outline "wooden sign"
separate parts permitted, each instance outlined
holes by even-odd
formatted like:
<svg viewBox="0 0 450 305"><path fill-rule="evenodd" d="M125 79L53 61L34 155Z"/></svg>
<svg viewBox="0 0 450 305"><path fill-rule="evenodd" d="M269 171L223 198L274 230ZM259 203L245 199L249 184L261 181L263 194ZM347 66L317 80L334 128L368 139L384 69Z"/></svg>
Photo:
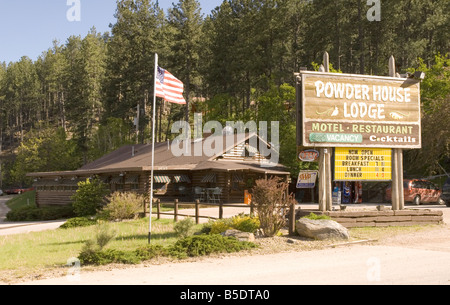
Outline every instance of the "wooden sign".
<svg viewBox="0 0 450 305"><path fill-rule="evenodd" d="M392 178L392 149L366 148L335 148L335 181L390 181Z"/></svg>
<svg viewBox="0 0 450 305"><path fill-rule="evenodd" d="M329 73L301 71L302 94L303 134L302 145L308 147L360 147L421 148L420 83L412 79Z"/></svg>

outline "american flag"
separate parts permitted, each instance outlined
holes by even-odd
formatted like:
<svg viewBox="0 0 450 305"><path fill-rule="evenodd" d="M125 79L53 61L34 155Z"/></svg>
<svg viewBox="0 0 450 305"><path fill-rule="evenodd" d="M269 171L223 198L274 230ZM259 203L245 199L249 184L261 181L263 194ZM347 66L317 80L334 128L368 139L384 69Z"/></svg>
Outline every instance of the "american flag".
<svg viewBox="0 0 450 305"><path fill-rule="evenodd" d="M163 98L165 101L178 104L187 104L183 96L184 86L182 82L176 78L168 71L158 67L157 69L156 88L155 92L156 96Z"/></svg>

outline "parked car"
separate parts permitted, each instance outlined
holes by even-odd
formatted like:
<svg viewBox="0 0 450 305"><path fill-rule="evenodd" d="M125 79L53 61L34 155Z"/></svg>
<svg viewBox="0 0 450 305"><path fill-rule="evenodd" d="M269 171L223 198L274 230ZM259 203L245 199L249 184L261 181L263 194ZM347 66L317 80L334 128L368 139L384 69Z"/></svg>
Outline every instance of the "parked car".
<svg viewBox="0 0 450 305"><path fill-rule="evenodd" d="M403 185L404 189L404 201L408 203L412 203L416 205L419 205L423 203L436 203L443 204L444 202L441 198L442 191L435 185L431 182L426 180L420 179L408 179L410 180L405 180ZM385 194L385 200L391 201L391 186L387 186Z"/></svg>
<svg viewBox="0 0 450 305"><path fill-rule="evenodd" d="M444 184L442 190L441 198L445 203L447 207L450 207L450 178L448 178Z"/></svg>
<svg viewBox="0 0 450 305"><path fill-rule="evenodd" d="M12 187L14 188L10 188L6 190L5 189L5 193L9 195L10 194L22 194L22 193L34 190L34 188L17 187Z"/></svg>
<svg viewBox="0 0 450 305"><path fill-rule="evenodd" d="M0 188L0 196L3 196L4 194L2 190Z"/></svg>

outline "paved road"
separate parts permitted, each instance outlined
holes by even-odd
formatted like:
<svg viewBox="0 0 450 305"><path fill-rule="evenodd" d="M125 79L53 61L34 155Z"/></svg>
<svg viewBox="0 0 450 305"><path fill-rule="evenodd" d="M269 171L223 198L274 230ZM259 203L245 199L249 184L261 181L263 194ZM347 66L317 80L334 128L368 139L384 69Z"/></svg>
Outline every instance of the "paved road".
<svg viewBox="0 0 450 305"><path fill-rule="evenodd" d="M5 221L6 217L6 215L9 211L9 209L6 205L6 202L12 198L12 196L3 195L5 196L0 196L0 224Z"/></svg>
<svg viewBox="0 0 450 305"><path fill-rule="evenodd" d="M50 221L28 222L6 222L6 215L10 209L6 206L6 202L11 199L15 195L9 195L7 196L0 196L0 236L10 235L15 234L19 234L46 230L55 229L62 225L66 221Z"/></svg>

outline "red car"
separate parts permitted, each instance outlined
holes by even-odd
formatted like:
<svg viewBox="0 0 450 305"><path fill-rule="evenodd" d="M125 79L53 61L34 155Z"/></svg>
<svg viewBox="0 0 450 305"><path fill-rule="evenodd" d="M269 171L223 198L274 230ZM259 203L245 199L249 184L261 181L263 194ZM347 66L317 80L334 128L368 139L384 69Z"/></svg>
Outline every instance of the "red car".
<svg viewBox="0 0 450 305"><path fill-rule="evenodd" d="M426 180L418 179L413 179L409 180L405 180L403 185L404 189L404 202L411 202L416 205L420 205L422 203L436 203L443 204L443 200L441 198L442 191L435 185L431 182ZM386 190L385 198L387 201L391 201L391 185Z"/></svg>
<svg viewBox="0 0 450 305"><path fill-rule="evenodd" d="M15 187L13 188L12 188L5 190L5 193L9 195L10 194L22 194L22 193L34 190L34 188Z"/></svg>

